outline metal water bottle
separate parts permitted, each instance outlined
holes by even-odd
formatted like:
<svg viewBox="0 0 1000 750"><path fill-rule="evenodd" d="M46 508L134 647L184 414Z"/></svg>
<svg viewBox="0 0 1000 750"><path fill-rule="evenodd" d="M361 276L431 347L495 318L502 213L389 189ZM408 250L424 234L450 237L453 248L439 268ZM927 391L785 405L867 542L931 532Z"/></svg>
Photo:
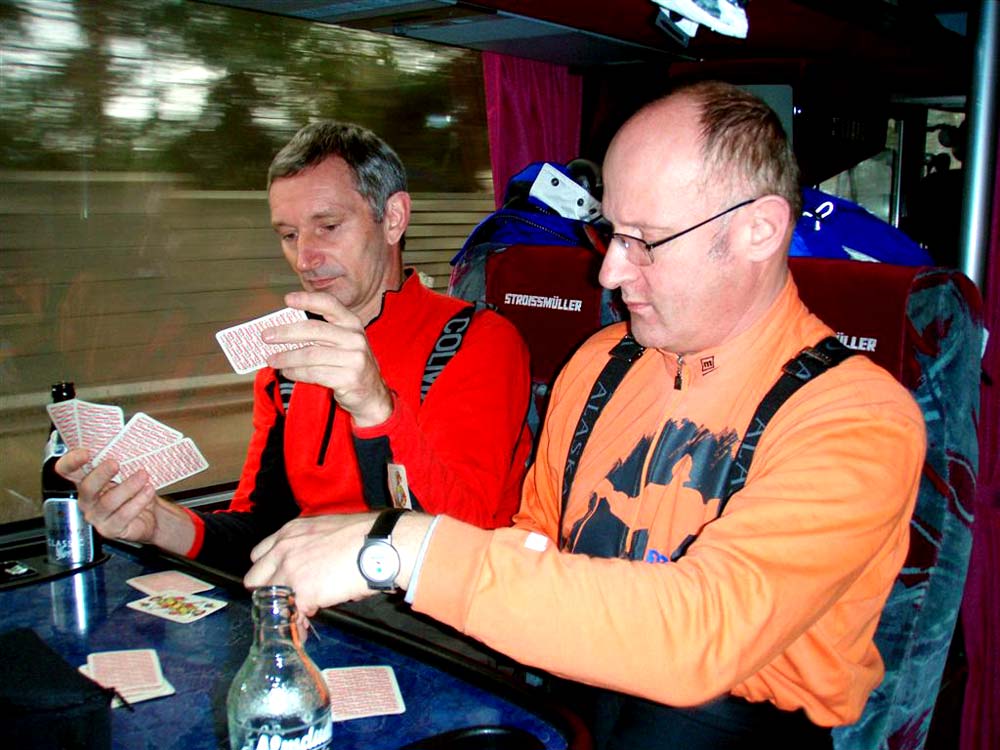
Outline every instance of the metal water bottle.
<svg viewBox="0 0 1000 750"><path fill-rule="evenodd" d="M58 458L67 452L67 447L60 434L50 422L49 433L42 460L41 487L46 534L48 562L53 565L64 566L76 566L93 561L99 552L100 543L90 524L86 521L78 505L76 487L72 482L59 475L55 468ZM75 398L75 388L73 382L60 382L51 386L52 402L57 403Z"/></svg>
<svg viewBox="0 0 1000 750"><path fill-rule="evenodd" d="M287 585L257 588L252 595L254 638L248 655L233 681L228 694L227 712L231 750L315 750L330 747L332 732L329 692L321 673L304 651L294 624L296 612L294 593Z"/></svg>

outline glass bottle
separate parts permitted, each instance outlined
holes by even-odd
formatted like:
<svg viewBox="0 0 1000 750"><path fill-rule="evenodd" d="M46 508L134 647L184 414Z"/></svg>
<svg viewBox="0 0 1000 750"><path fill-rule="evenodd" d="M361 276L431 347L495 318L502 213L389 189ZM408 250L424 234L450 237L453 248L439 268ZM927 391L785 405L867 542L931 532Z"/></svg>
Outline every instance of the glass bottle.
<svg viewBox="0 0 1000 750"><path fill-rule="evenodd" d="M74 484L57 473L55 469L55 464L59 457L67 452L67 446L51 421L49 425L49 431L43 455L41 479L42 498L43 502L51 497L76 497L76 489ZM73 382L59 382L51 386L51 400L53 404L74 399L75 395L75 387Z"/></svg>
<svg viewBox="0 0 1000 750"><path fill-rule="evenodd" d="M100 538L85 519L79 507L76 486L57 472L54 466L60 457L67 452L67 444L50 420L48 439L43 452L41 476L42 509L46 529L47 557L50 564L60 566L75 566L91 562L100 554ZM51 386L52 404L75 399L75 387L73 382L59 382Z"/></svg>
<svg viewBox="0 0 1000 750"><path fill-rule="evenodd" d="M254 636L248 655L233 681L228 694L227 713L231 750L276 750L291 748L298 750L316 750L330 746L332 731L329 693L322 675L303 649L295 624L296 609L293 590L285 585L256 588L251 596Z"/></svg>

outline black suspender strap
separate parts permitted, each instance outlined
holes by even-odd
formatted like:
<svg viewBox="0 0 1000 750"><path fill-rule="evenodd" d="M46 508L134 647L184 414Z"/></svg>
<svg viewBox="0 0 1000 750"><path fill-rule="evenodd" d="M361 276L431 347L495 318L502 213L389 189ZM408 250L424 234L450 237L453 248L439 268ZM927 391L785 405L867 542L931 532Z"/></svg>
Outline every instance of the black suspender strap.
<svg viewBox="0 0 1000 750"><path fill-rule="evenodd" d="M461 309L445 323L439 336L426 362L421 385L421 402L425 399L431 387L444 368L454 356L458 352L476 309L476 305L469 305Z"/></svg>
<svg viewBox="0 0 1000 750"><path fill-rule="evenodd" d="M749 424L731 465L717 511L716 518L720 517L731 496L743 488L759 441L766 427L778 410L797 390L823 373L856 353L845 346L834 336L829 336L812 347L806 347L783 366L781 375L760 402ZM689 547L696 540L696 535L688 535L669 558L674 562L684 555Z"/></svg>
<svg viewBox="0 0 1000 750"><path fill-rule="evenodd" d="M716 516L720 516L731 496L744 486L758 442L767 425L785 401L801 387L854 354L834 336L830 336L811 347L807 347L783 366L782 374L760 402L751 420L729 471ZM582 412L571 442L564 470L559 525L560 535L571 488L579 460L601 412L633 363L642 355L644 349L628 334L611 350L609 360L597 378ZM697 536L689 535L671 556L672 561L680 559Z"/></svg>
<svg viewBox="0 0 1000 750"><path fill-rule="evenodd" d="M784 402L800 388L827 370L837 365L855 353L844 345L834 336L829 336L812 347L804 348L799 354L784 365L780 377L760 402L749 424L730 468L724 492L717 512L720 516L730 497L743 487L760 438L765 428Z"/></svg>
<svg viewBox="0 0 1000 750"><path fill-rule="evenodd" d="M627 333L609 352L609 358L594 384L582 411L571 441L563 474L563 479L559 525L560 535L570 491L581 456L600 414L632 365L646 350L634 340L631 333Z"/></svg>

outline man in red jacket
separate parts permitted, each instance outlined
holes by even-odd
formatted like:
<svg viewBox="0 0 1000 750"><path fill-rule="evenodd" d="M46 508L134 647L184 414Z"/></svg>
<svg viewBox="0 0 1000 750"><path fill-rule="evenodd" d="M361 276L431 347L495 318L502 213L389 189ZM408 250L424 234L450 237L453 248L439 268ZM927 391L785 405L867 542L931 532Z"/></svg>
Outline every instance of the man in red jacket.
<svg viewBox="0 0 1000 750"><path fill-rule="evenodd" d="M307 311L313 319L265 331L268 342L312 342L309 346L274 355L256 377L252 438L239 485L228 510L210 514L194 513L157 496L142 470L117 485L110 482L119 467L109 459L84 476L87 451L74 451L61 458L57 470L78 482L81 504L88 519L103 536L149 543L240 574L250 565L249 553L255 544L293 518L391 507L395 497L413 509L448 514L487 529L507 525L516 509L531 442L525 421L529 394L528 349L512 325L492 311L480 311L423 287L417 274L402 266L401 250L411 211L403 165L390 147L370 131L354 125L327 121L305 126L274 158L268 174L271 222L289 264L299 276L304 290L286 295L287 305Z"/></svg>

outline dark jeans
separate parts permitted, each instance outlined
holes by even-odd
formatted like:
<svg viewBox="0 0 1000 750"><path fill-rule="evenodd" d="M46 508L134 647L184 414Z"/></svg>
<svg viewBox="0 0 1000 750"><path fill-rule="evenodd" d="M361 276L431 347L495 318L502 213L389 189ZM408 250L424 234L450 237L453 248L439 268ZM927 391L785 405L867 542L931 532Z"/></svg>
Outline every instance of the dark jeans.
<svg viewBox="0 0 1000 750"><path fill-rule="evenodd" d="M726 696L694 708L675 708L618 693L579 686L562 686L556 690L588 723L594 739L594 750L646 750L660 747L687 750L814 750L833 750L831 729L813 724L801 710L792 712L780 710L768 702L752 703L737 697Z"/></svg>

